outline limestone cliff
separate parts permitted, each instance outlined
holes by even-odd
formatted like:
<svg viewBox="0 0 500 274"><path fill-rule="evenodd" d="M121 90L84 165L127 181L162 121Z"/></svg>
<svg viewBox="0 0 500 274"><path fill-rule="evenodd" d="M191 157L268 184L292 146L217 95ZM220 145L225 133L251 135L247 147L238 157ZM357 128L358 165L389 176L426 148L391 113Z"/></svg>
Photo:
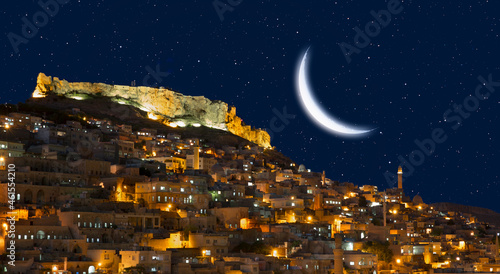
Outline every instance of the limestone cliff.
<svg viewBox="0 0 500 274"><path fill-rule="evenodd" d="M199 124L209 127L228 131L234 134L257 144L263 147L270 148L270 137L268 133L263 130L257 129L253 129L249 126L243 124L241 119L236 114L236 109L221 101L213 101L201 96L187 96L177 92L163 88L140 87L117 85L111 85L100 83L77 82L71 83L67 81L40 73L37 79L37 85L33 94L33 98L37 98L44 97L50 93L81 100L95 96L103 96L112 98L121 104L126 104L134 106L148 112L154 119L158 119L171 126L186 126Z"/></svg>

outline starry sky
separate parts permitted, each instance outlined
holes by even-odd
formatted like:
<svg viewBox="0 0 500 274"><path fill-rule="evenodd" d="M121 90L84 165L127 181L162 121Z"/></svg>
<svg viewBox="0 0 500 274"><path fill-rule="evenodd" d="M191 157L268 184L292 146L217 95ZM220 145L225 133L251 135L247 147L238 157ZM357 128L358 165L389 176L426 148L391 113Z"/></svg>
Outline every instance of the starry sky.
<svg viewBox="0 0 500 274"><path fill-rule="evenodd" d="M450 202L486 207L499 211L500 181L497 167L500 162L499 138L500 86L500 50L499 1L486 0L400 1L400 13L391 14L391 18L365 46L361 37L355 45L356 26L362 31L375 19L370 11L388 10L388 2L380 0L361 1L310 0L294 1L208 0L162 1L58 0L59 9L48 6L49 15L44 22L43 8L34 0L4 2L1 19L3 34L1 72L2 78L1 103L16 103L26 100L33 92L38 72L75 82L99 82L128 85L135 80L138 85L163 86L188 95L201 95L237 106L237 113L246 123L259 128L268 128L284 110L291 116L284 127L274 130L272 144L295 161L315 171L325 170L328 178L352 182L358 185L371 184L383 189L393 186L385 171L396 173L400 156L407 160L412 155L415 165L403 168L406 176L403 188L408 196L421 195L425 203ZM377 127L372 134L363 138L351 139L330 134L319 127L309 118L299 101L295 85L296 70L302 54L309 47L309 78L315 97L328 114L351 125L365 125ZM440 131L440 142L431 153L424 154L414 141L432 138L436 130ZM355 50L348 63L340 47L341 42ZM475 94L479 75L485 80L480 94L490 93L479 100ZM36 29L23 33L23 24L38 24ZM150 72L156 70L163 76L145 78Z"/></svg>

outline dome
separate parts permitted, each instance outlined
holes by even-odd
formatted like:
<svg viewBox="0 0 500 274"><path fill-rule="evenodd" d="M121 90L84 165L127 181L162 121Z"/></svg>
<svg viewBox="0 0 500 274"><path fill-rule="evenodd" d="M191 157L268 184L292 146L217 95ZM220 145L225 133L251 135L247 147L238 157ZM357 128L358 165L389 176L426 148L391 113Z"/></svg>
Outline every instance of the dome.
<svg viewBox="0 0 500 274"><path fill-rule="evenodd" d="M423 201L421 196L417 194L418 195L415 195L413 199L413 203L414 205L423 204Z"/></svg>
<svg viewBox="0 0 500 274"><path fill-rule="evenodd" d="M306 167L302 164L301 164L298 169L298 172L301 173L302 172L306 172Z"/></svg>

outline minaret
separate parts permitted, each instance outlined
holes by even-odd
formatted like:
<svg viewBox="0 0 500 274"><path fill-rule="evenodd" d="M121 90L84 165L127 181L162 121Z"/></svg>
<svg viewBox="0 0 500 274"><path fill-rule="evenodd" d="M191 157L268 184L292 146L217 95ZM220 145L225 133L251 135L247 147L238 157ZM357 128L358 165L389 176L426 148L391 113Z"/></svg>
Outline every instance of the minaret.
<svg viewBox="0 0 500 274"><path fill-rule="evenodd" d="M403 177L402 179L403 173L402 168L400 165L398 168L398 189L403 189Z"/></svg>
<svg viewBox="0 0 500 274"><path fill-rule="evenodd" d="M383 210L383 223L384 221L383 226L385 227L387 223L387 219L386 206L386 194L384 191L383 196L384 194Z"/></svg>
<svg viewBox="0 0 500 274"><path fill-rule="evenodd" d="M198 168L199 170L199 148L198 146L194 146L193 149L193 154L194 152L193 159L193 169L197 170Z"/></svg>
<svg viewBox="0 0 500 274"><path fill-rule="evenodd" d="M336 233L335 236L335 240L334 259L334 274L343 274L343 257L344 253L342 247L342 234L340 233Z"/></svg>
<svg viewBox="0 0 500 274"><path fill-rule="evenodd" d="M323 171L322 176L322 185L325 185L326 181L325 171Z"/></svg>
<svg viewBox="0 0 500 274"><path fill-rule="evenodd" d="M497 233L496 238L495 255L495 260L497 263L500 262L499 246L499 237L498 239L499 233Z"/></svg>

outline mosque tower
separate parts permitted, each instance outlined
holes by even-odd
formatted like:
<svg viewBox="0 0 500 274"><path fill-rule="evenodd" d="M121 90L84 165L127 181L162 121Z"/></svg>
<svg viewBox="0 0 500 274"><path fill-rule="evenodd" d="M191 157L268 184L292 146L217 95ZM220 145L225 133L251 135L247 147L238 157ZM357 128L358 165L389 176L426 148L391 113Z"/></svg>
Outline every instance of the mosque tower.
<svg viewBox="0 0 500 274"><path fill-rule="evenodd" d="M403 173L402 168L400 165L398 168L398 189L403 189Z"/></svg>
<svg viewBox="0 0 500 274"><path fill-rule="evenodd" d="M334 274L343 274L343 258L344 252L342 248L342 233L335 233L334 237L335 239L334 259Z"/></svg>

